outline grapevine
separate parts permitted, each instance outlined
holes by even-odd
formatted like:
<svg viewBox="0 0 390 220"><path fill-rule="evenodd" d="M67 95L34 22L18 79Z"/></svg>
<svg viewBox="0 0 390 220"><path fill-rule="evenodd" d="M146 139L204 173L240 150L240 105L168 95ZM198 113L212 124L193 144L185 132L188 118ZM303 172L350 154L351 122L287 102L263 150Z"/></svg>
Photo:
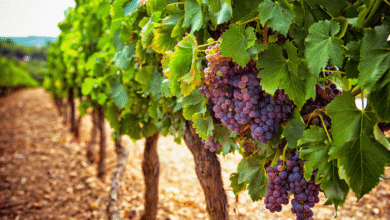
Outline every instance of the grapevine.
<svg viewBox="0 0 390 220"><path fill-rule="evenodd" d="M80 1L67 14L67 19L59 26L63 32L48 53L51 73L44 81L45 88L55 97L67 98L74 92L76 98L81 98L80 110L83 116L89 107L102 109L116 136L127 135L133 140L149 137L160 131L162 135L172 135L179 144L183 136L190 142L195 142L187 132L192 130L204 141L198 141L209 155L239 152L243 158L236 172L231 175L231 184L235 195L246 189L254 202L263 199L267 210L278 213L289 201L298 220L315 217L312 209L318 201L320 191L329 199L326 205L334 205L336 210L344 203L350 189L358 200L371 191L382 179L385 167L390 164L390 141L384 134L389 131L390 115L390 62L388 58L390 47L390 4L382 0L354 1L341 0L331 4L324 1L255 1L197 1L193 0L173 1L100 0ZM220 205L222 211L216 212L207 201L210 218L228 219L227 203ZM366 105L356 107L355 96L359 96ZM335 188L339 189L337 195L333 193Z"/></svg>

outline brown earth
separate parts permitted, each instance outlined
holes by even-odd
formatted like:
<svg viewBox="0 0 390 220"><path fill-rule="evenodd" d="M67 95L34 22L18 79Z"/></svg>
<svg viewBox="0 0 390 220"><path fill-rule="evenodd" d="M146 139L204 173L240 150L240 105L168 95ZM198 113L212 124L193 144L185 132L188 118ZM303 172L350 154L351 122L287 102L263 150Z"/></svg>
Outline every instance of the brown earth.
<svg viewBox="0 0 390 220"><path fill-rule="evenodd" d="M81 138L77 140L73 139L68 128L63 125L49 94L41 89L17 91L5 97L0 98L0 219L107 219L106 212L107 197L110 185L110 172L103 181L96 178L96 164L89 165L86 158L86 148L92 128L91 117L86 115L81 122ZM160 171L159 204L158 219L164 220L187 219L208 219L206 211L203 193L195 173L192 155L184 144L178 145L173 142L173 138L168 136L159 138L158 152L161 166ZM144 139L134 143L125 136L122 143L130 150L127 168L121 189L119 206L125 219L139 219L143 209L144 184L141 166ZM225 156L220 158L224 183L229 202L231 219L296 219L290 211L291 205L284 207L281 213L271 213L266 210L262 201L253 203L245 191L236 199L230 186L229 176L236 168L241 159L239 154ZM338 210L338 219L390 219L390 180L382 182L369 194L356 203L356 198L351 191L343 207ZM335 212L333 207L324 206L326 199L321 194L321 202L314 207L315 219L333 219ZM116 157L111 139L108 143L108 167L109 171L115 167ZM390 169L387 167L385 175L390 177ZM107 134L109 138L111 130L107 129Z"/></svg>

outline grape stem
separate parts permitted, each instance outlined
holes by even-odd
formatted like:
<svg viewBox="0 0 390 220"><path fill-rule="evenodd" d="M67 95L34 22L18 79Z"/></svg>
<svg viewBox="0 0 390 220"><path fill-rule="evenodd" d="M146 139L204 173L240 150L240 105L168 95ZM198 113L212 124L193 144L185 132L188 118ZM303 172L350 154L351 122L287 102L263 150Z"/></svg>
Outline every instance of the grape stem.
<svg viewBox="0 0 390 220"><path fill-rule="evenodd" d="M324 122L322 115L319 115L319 116L321 120L325 131L329 140L329 142L332 142L332 140L330 136L325 123Z"/></svg>
<svg viewBox="0 0 390 220"><path fill-rule="evenodd" d="M356 96L360 94L362 90L360 89L362 88L359 88L352 92L352 94L354 94Z"/></svg>
<svg viewBox="0 0 390 220"><path fill-rule="evenodd" d="M258 20L258 17L255 17L251 19L246 21L239 21L235 23L238 25L240 25L248 23L252 21Z"/></svg>
<svg viewBox="0 0 390 220"><path fill-rule="evenodd" d="M384 2L390 6L390 4L387 0L383 0Z"/></svg>
<svg viewBox="0 0 390 220"><path fill-rule="evenodd" d="M263 44L266 45L268 44L268 22L266 22L264 27L263 30Z"/></svg>
<svg viewBox="0 0 390 220"><path fill-rule="evenodd" d="M314 118L322 114L324 114L325 107L318 109L316 109L312 112L303 116L302 117L303 120L306 121L311 120L309 119Z"/></svg>
<svg viewBox="0 0 390 220"><path fill-rule="evenodd" d="M246 135L246 131L250 128L251 125L250 124L246 124L246 126L242 129L239 130L241 131L237 134L241 137L244 137Z"/></svg>
<svg viewBox="0 0 390 220"><path fill-rule="evenodd" d="M327 70L323 69L322 72L323 73L327 72L336 73L347 74L345 72L337 70Z"/></svg>
<svg viewBox="0 0 390 220"><path fill-rule="evenodd" d="M219 43L222 41L220 40L216 40L218 41L213 41L213 42L201 45L198 45L198 49L200 47L206 47L214 44Z"/></svg>
<svg viewBox="0 0 390 220"><path fill-rule="evenodd" d="M169 5L173 5L184 4L186 2L177 2L173 3L169 4Z"/></svg>

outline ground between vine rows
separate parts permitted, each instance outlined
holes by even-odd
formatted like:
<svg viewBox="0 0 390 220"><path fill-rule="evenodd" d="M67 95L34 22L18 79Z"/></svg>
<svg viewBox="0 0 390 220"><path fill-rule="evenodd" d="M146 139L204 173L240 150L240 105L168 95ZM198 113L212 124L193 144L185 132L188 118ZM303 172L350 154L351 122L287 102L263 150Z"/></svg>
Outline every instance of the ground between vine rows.
<svg viewBox="0 0 390 220"><path fill-rule="evenodd" d="M0 100L0 219L107 219L105 211L110 182L110 171L103 182L96 178L96 164L89 165L86 159L86 146L89 140L92 125L90 116L83 117L81 124L81 138L77 140L73 139L68 128L63 125L49 94L41 89L19 90ZM193 158L189 151L184 144L180 145L175 144L172 137L163 137L159 139L158 147L161 169L159 194L160 192L158 219L164 220L187 219L208 219L202 190L195 174ZM125 137L122 142L130 151L127 167L121 190L120 207L122 214L127 219L139 219L143 208L143 198L144 186L141 165L144 139L134 143ZM229 201L230 219L295 219L290 211L291 205L284 207L282 212L273 214L266 210L262 201L253 204L246 192L240 194L237 202L230 187L229 176L235 169L241 158L238 154L229 155L225 158L219 156L222 166L222 174ZM349 194L345 205L339 209L338 219L390 219L390 180L379 184L371 193L365 196L357 203L353 193ZM332 207L322 206L326 200L322 195L320 203L313 209L316 219L333 219L334 212ZM112 140L108 144L108 170L114 167L116 160ZM390 177L390 168L387 167L385 176ZM107 128L106 133L110 136L111 130Z"/></svg>

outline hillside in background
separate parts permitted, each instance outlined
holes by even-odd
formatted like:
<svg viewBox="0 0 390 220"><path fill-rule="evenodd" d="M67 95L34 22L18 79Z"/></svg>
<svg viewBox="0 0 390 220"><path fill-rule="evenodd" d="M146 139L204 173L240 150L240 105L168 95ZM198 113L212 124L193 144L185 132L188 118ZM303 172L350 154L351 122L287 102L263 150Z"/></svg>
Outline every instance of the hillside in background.
<svg viewBox="0 0 390 220"><path fill-rule="evenodd" d="M45 45L49 42L55 42L57 38L53 37L35 36L30 36L28 37L0 37L0 40L6 41L8 39L12 40L15 44L20 44L30 46L38 46L40 47Z"/></svg>
<svg viewBox="0 0 390 220"><path fill-rule="evenodd" d="M35 87L39 86L39 83L23 68L19 67L13 62L5 58L0 56L0 67L1 65L0 74L0 88L24 87Z"/></svg>

